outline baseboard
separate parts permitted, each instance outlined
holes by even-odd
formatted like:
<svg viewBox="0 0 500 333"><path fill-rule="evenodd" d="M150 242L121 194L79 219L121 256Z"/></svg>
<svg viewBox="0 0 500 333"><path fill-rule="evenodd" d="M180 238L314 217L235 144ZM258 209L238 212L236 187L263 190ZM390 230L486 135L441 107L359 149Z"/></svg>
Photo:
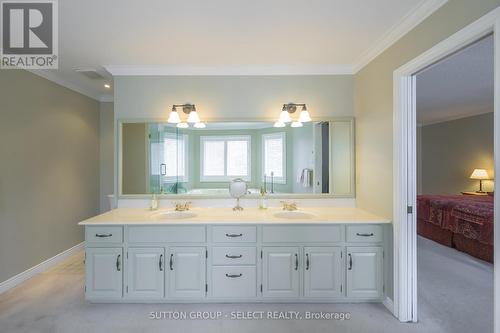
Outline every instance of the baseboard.
<svg viewBox="0 0 500 333"><path fill-rule="evenodd" d="M386 296L382 302L385 307L392 313L394 314L394 305L392 299Z"/></svg>
<svg viewBox="0 0 500 333"><path fill-rule="evenodd" d="M11 289L30 278L49 269L63 260L76 253L84 248L84 242L82 242L40 263L19 274L18 274L7 280L0 283L0 294L1 294Z"/></svg>

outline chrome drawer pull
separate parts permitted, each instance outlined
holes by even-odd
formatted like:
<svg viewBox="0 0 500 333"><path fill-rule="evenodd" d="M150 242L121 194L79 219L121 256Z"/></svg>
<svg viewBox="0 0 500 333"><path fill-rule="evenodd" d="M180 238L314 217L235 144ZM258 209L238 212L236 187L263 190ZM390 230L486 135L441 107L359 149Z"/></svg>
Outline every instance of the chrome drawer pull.
<svg viewBox="0 0 500 333"><path fill-rule="evenodd" d="M370 234L366 233L356 233L357 236L368 237L374 236L374 233L368 233Z"/></svg>
<svg viewBox="0 0 500 333"><path fill-rule="evenodd" d="M231 238L238 237L242 237L243 235L242 233L238 234L227 234L226 232L226 237L233 237Z"/></svg>
<svg viewBox="0 0 500 333"><path fill-rule="evenodd" d="M242 276L241 272L240 274L236 274L232 275L228 274L224 274L227 276L225 277L232 278L237 278L242 277Z"/></svg>
<svg viewBox="0 0 500 333"><path fill-rule="evenodd" d="M242 255L230 255L226 254L225 257L231 259L235 259L242 258Z"/></svg>
<svg viewBox="0 0 500 333"><path fill-rule="evenodd" d="M95 237L103 238L110 237L113 235L110 233L106 234L96 234Z"/></svg>

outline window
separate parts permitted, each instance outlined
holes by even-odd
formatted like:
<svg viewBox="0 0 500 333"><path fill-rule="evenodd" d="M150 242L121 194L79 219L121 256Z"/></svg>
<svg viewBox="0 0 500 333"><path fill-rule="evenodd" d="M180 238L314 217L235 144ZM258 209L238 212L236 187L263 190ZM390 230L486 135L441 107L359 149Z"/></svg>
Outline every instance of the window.
<svg viewBox="0 0 500 333"><path fill-rule="evenodd" d="M272 172L274 182L284 184L286 184L286 135L283 131L279 133L265 134L262 137L263 165L263 176L270 177Z"/></svg>
<svg viewBox="0 0 500 333"><path fill-rule="evenodd" d="M200 153L201 162L200 181L205 182L230 181L235 178L241 178L249 182L251 177L250 168L250 158L251 136L201 136L200 141L201 150Z"/></svg>
<svg viewBox="0 0 500 333"><path fill-rule="evenodd" d="M151 175L161 175L162 183L183 182L188 181L187 166L187 155L188 135L177 135L174 133L164 133L163 140L159 142L155 142L151 144Z"/></svg>

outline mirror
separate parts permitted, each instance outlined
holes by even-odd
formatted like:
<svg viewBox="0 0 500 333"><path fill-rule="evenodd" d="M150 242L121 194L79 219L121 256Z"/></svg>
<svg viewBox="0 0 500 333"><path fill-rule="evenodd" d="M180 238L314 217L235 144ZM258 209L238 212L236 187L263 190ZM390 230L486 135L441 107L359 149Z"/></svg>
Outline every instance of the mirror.
<svg viewBox="0 0 500 333"><path fill-rule="evenodd" d="M217 122L207 123L207 128L177 128L175 124L161 123L121 123L120 148L120 193L124 195L153 193L229 197L229 183L238 177L245 181L249 195L257 195L263 190L271 195L288 194L328 194L336 196L350 197L354 196L354 130L352 118L304 123L303 127L293 128L289 126L275 129L272 122Z"/></svg>

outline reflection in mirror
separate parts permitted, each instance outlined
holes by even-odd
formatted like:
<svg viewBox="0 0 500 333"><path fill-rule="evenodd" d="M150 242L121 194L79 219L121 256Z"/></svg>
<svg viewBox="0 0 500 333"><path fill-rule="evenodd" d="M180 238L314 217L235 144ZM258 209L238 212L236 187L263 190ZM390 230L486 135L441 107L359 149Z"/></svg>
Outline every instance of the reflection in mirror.
<svg viewBox="0 0 500 333"><path fill-rule="evenodd" d="M331 142L332 122L309 122L298 128L274 128L272 122L222 122L208 123L205 129L188 128L184 129L176 128L175 124L161 123L122 123L121 168L122 180L121 184L122 194L140 194L151 193L201 195L229 195L228 186L231 181L241 177L247 184L249 194L257 194L263 191L267 193L333 193L332 189L336 187L349 194L350 189L352 142L352 133L342 134L333 133L337 138L335 143ZM340 183L347 181L349 189L340 184L332 183L333 178ZM339 167L332 166L331 161L335 156Z"/></svg>

